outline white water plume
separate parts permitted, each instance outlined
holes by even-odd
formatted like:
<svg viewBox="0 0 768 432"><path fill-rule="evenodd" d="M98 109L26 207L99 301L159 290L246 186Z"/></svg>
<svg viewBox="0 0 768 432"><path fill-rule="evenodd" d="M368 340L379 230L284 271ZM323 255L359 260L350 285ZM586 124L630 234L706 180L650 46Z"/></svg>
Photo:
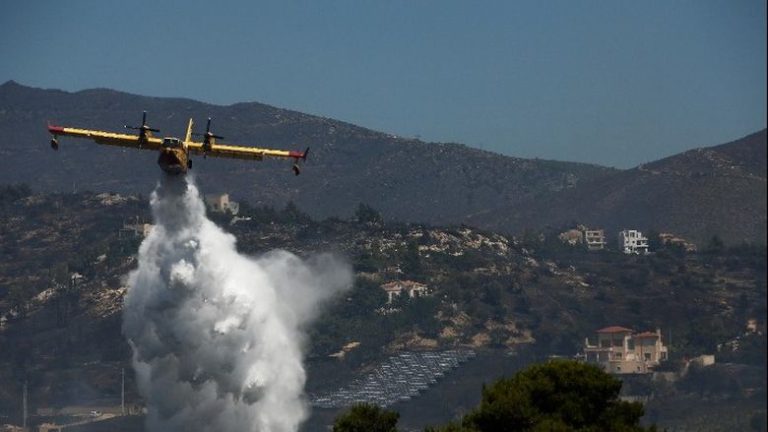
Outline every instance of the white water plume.
<svg viewBox="0 0 768 432"><path fill-rule="evenodd" d="M151 197L155 227L140 246L138 268L129 276L129 289L125 298L123 331L132 346L139 389L148 406L147 425L150 431L245 431L278 432L296 431L308 412L303 392L306 377L302 362L303 328L314 316L323 300L351 286L351 271L348 265L330 255L320 255L305 261L286 251L275 251L258 258L243 256L237 252L234 238L206 218L204 205L192 179L165 176Z"/></svg>

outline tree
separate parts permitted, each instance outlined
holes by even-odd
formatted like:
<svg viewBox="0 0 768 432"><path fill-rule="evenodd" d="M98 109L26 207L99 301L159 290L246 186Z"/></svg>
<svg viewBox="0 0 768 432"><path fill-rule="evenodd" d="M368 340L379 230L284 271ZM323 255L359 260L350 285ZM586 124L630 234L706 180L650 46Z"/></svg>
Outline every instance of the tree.
<svg viewBox="0 0 768 432"><path fill-rule="evenodd" d="M404 274L410 277L417 277L421 275L422 269L418 245L415 241L410 241L407 245L405 250L401 256L401 268Z"/></svg>
<svg viewBox="0 0 768 432"><path fill-rule="evenodd" d="M282 211L280 216L285 223L294 224L305 224L311 222L311 217L307 214L302 211L293 201L289 201L285 207Z"/></svg>
<svg viewBox="0 0 768 432"><path fill-rule="evenodd" d="M377 210L370 206L364 203L360 203L355 213L355 217L357 221L361 223L376 224L383 224L383 218Z"/></svg>
<svg viewBox="0 0 768 432"><path fill-rule="evenodd" d="M16 185L9 185L0 187L0 206L13 203L19 199L26 197L32 194L31 188L25 184L20 184Z"/></svg>
<svg viewBox="0 0 768 432"><path fill-rule="evenodd" d="M333 427L333 432L397 432L396 426L399 419L399 414L393 411L385 410L375 405L365 403L354 405L347 411L336 418Z"/></svg>
<svg viewBox="0 0 768 432"><path fill-rule="evenodd" d="M720 237L714 234L710 239L706 247L705 248L704 252L710 254L716 254L714 255L721 254L724 250L724 243Z"/></svg>
<svg viewBox="0 0 768 432"><path fill-rule="evenodd" d="M642 404L620 401L618 397L622 382L595 366L568 360L554 360L546 363L534 365L509 378L503 378L483 390L481 404L462 419L461 425L465 430L488 431L605 431L638 431L655 430L655 426L649 429L640 426L639 421L644 412Z"/></svg>
<svg viewBox="0 0 768 432"><path fill-rule="evenodd" d="M648 250L655 252L660 250L665 247L661 240L659 231L654 230L650 230L645 234L648 239Z"/></svg>
<svg viewBox="0 0 768 432"><path fill-rule="evenodd" d="M765 413L758 413L753 414L750 419L750 426L751 430L758 432L762 432L766 431L766 418Z"/></svg>

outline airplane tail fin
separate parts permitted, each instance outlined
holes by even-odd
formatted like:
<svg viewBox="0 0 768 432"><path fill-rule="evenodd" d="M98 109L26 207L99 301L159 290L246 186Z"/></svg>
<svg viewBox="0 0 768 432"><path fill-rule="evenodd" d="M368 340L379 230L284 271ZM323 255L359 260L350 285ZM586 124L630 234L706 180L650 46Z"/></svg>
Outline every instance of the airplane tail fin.
<svg viewBox="0 0 768 432"><path fill-rule="evenodd" d="M193 120L191 117L189 120L187 131L185 137L185 142L187 142L191 141L193 125Z"/></svg>

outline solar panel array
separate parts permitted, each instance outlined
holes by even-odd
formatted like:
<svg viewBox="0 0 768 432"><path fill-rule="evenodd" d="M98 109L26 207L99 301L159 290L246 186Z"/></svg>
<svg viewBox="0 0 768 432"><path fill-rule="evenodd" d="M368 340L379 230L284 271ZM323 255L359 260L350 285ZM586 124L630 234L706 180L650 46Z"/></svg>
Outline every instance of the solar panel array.
<svg viewBox="0 0 768 432"><path fill-rule="evenodd" d="M469 359L475 357L476 353L471 350L447 350L445 351L419 352L404 352L389 358L363 377L353 380L349 385L329 393L311 396L310 400L313 406L321 408L336 408L347 407L357 403L368 403L386 407L400 401L406 401L416 397L433 385L449 371L456 368Z"/></svg>

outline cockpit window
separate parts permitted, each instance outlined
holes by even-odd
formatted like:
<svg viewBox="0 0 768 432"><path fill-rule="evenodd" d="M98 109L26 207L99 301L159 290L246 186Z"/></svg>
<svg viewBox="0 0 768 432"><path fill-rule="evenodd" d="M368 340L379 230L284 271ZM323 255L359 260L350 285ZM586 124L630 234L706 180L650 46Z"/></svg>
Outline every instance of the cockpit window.
<svg viewBox="0 0 768 432"><path fill-rule="evenodd" d="M174 138L165 138L163 141L163 147L168 148L175 148L180 146L180 143L178 139Z"/></svg>

